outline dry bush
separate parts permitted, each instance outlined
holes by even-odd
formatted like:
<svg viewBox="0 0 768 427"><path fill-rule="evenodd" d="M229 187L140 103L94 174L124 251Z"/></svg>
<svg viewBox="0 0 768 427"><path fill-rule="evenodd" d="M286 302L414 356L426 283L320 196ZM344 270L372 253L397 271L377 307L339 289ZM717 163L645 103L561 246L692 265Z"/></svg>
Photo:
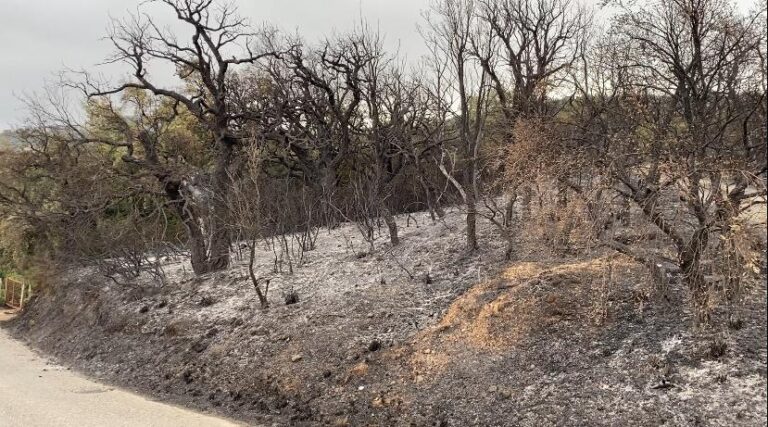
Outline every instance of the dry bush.
<svg viewBox="0 0 768 427"><path fill-rule="evenodd" d="M513 143L503 148L504 154L492 165L503 171L499 186L507 195L506 211L503 215L505 221L497 224L507 236L511 235L509 229L517 209L525 232L535 239L545 242L550 250L560 254L578 252L592 245L597 220L594 216L595 209L589 204L600 198L592 194L577 194L567 180L580 166L581 158L577 149L562 155L570 149L566 138L558 134L558 125L551 120L530 118L517 120L513 133ZM519 200L520 206L514 204Z"/></svg>
<svg viewBox="0 0 768 427"><path fill-rule="evenodd" d="M707 255L712 261L709 279L715 283L713 290L717 293L716 297L728 305L737 302L759 283L762 259L759 240L760 233L764 233L764 224L752 224L739 218L734 218L719 237L718 241L710 247Z"/></svg>
<svg viewBox="0 0 768 427"><path fill-rule="evenodd" d="M484 174L489 177L484 181L485 187L481 195L482 201L486 209L478 212L494 225L503 239L507 242L506 259L511 259L515 249L514 242L521 229L529 230L531 225L535 223L537 228L542 225L542 214L552 219L558 216L555 211L546 212L544 199L546 195L539 192L539 208L535 216L531 211L532 200L543 182L546 189L553 176L557 176L559 166L550 154L552 149L560 144L558 137L547 128L545 121L538 119L519 119L514 126L510 142L503 138L499 142L491 137L491 143L483 149L482 155L484 159Z"/></svg>
<svg viewBox="0 0 768 427"><path fill-rule="evenodd" d="M256 244L263 235L263 220L259 182L261 163L261 158L258 151L253 148L245 153L246 160L243 166L242 176L231 176L230 178L233 182L228 202L228 207L230 221L229 228L234 230L239 241L235 241L239 248L240 240L244 241L249 253L248 262L248 276L254 288L262 308L268 307L269 280L264 280L255 270Z"/></svg>
<svg viewBox="0 0 768 427"><path fill-rule="evenodd" d="M595 239L594 224L584 200L577 198L570 200L567 204L563 204L559 199L558 195L551 191L544 190L548 182L543 185L537 185L537 201L531 209L531 219L527 221L526 231L534 238L545 243L550 251L556 254L578 254L594 246Z"/></svg>
<svg viewBox="0 0 768 427"><path fill-rule="evenodd" d="M611 298L616 285L614 274L613 264L609 263L607 268L603 272L602 277L598 278L593 278L592 283L592 308L590 316L595 324L599 326L604 324L608 319L610 312Z"/></svg>

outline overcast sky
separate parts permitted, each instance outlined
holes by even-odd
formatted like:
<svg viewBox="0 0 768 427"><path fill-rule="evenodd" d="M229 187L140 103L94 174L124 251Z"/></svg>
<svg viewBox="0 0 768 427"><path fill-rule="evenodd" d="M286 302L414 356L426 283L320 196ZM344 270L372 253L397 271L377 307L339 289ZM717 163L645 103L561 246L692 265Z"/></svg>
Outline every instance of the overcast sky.
<svg viewBox="0 0 768 427"><path fill-rule="evenodd" d="M0 0L0 130L19 124L25 113L23 104L17 99L20 95L37 90L58 72L66 68L76 69L89 68L102 61L110 54L110 43L103 40L110 17L122 17L137 7L141 0ZM288 32L298 31L311 42L335 31L343 31L352 27L363 16L373 28L378 27L385 36L389 47L400 45L403 53L418 57L423 53L421 39L416 27L420 19L420 11L426 8L429 0L234 0L241 15L256 25L266 22ZM166 10L153 8L159 12L157 19L165 23L173 23L173 17Z"/></svg>
<svg viewBox="0 0 768 427"><path fill-rule="evenodd" d="M110 54L110 43L103 40L110 17L122 17L139 4L141 0L0 0L0 130L19 124L25 113L24 108L18 97L39 89L58 72L66 68L77 69L89 68L102 61ZM371 26L378 28L385 37L388 48L400 47L400 51L413 60L424 53L423 44L416 25L421 22L421 11L427 8L430 0L234 0L242 16L250 19L253 24L268 23L289 32L299 31L308 40L313 41L337 31L349 29L364 17ZM157 15L157 21L173 24L173 16L163 9L152 9L163 13ZM752 0L739 0L745 10Z"/></svg>

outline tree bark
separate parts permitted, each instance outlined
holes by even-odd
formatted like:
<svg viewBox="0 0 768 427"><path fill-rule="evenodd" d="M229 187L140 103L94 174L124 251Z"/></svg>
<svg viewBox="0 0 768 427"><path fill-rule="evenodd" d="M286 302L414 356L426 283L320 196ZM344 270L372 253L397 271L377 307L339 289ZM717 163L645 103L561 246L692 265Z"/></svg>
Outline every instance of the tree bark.
<svg viewBox="0 0 768 427"><path fill-rule="evenodd" d="M269 305L267 297L269 281L266 282L266 289L262 292L260 285L260 279L256 277L254 270L255 252L257 243L255 239L251 239L249 242L249 271L249 276L255 288L256 293L259 300L262 308L267 308Z"/></svg>
<svg viewBox="0 0 768 427"><path fill-rule="evenodd" d="M230 192L231 182L229 171L235 143L226 134L226 130L220 130L217 134L216 146L219 150L212 181L213 199L211 203L210 234L210 243L208 253L209 271L216 271L225 269L229 266L230 258L230 251L229 214L228 197Z"/></svg>
<svg viewBox="0 0 768 427"><path fill-rule="evenodd" d="M190 252L190 261L194 272L199 275L207 273L211 271L207 255L205 237L199 223L199 219L193 212L186 199L180 191L180 183L166 178L164 180L164 189L173 207L176 211L185 227L188 240L187 245Z"/></svg>
<svg viewBox="0 0 768 427"><path fill-rule="evenodd" d="M387 226L390 234L390 239L392 246L397 246L400 242L398 234L398 229L397 224L393 216L390 211L386 206L381 208L382 215Z"/></svg>
<svg viewBox="0 0 768 427"><path fill-rule="evenodd" d="M419 164L418 158L416 161L416 169L418 176L418 181L424 192L429 210L433 221L435 220L435 214L438 218L442 218L445 216L445 212L438 198L437 192L425 177L424 174L423 167Z"/></svg>
<svg viewBox="0 0 768 427"><path fill-rule="evenodd" d="M477 250L479 247L477 239L476 224L477 212L474 194L470 191L468 194L466 205L467 209L466 221L467 225L466 239L467 249L470 252Z"/></svg>
<svg viewBox="0 0 768 427"><path fill-rule="evenodd" d="M692 293L694 303L696 322L702 324L709 323L709 290L707 286L701 266L701 256L708 243L709 237L709 231L705 225L699 228L695 231L687 244L680 253L679 258L684 283L688 286Z"/></svg>

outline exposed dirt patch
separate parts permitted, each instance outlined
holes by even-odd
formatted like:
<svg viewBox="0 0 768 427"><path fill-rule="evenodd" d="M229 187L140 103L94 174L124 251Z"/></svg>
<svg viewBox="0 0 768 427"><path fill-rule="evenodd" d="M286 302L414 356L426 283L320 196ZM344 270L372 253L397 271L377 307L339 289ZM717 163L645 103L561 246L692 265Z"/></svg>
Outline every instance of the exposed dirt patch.
<svg viewBox="0 0 768 427"><path fill-rule="evenodd" d="M371 253L350 224L322 234L315 250L307 253L306 263L290 274L271 274L271 309L261 310L241 264L223 272L195 279L184 264L168 265L169 284L161 288L144 281L122 286L83 273L62 282L54 294L42 295L15 324L15 332L65 362L93 375L176 402L212 409L247 421L297 425L709 425L754 425L766 422L766 286L754 290L734 314L742 324L730 329L724 313L710 330L693 331L684 290L674 286L660 293L652 287L643 268L623 257L600 253L563 258L530 250L521 242L521 260L503 266L503 243L484 222L480 228L484 249L470 258L463 253L462 216L452 212L445 222L431 223L423 213L401 219L403 245L393 250L381 241ZM270 249L259 250L258 266L267 274L275 263ZM282 294L295 289L299 302L285 306Z"/></svg>
<svg viewBox="0 0 768 427"><path fill-rule="evenodd" d="M410 414L407 419L421 425L432 423L452 425L682 425L757 425L765 422L766 385L765 288L757 291L739 316L751 318L751 325L738 331L715 328L693 332L681 290L672 290L665 301L649 301L639 306L635 279L643 273L639 267L624 259L598 258L588 262L544 263L525 263L508 268L499 280L479 284L453 303L442 321L420 333L378 365L381 369L368 374L383 387L373 389L371 408L386 407L374 413L383 424L403 419L398 413ZM597 310L594 283L609 264L622 273L608 296L608 316L604 319ZM396 410L376 403L398 396ZM716 341L728 350L713 355Z"/></svg>

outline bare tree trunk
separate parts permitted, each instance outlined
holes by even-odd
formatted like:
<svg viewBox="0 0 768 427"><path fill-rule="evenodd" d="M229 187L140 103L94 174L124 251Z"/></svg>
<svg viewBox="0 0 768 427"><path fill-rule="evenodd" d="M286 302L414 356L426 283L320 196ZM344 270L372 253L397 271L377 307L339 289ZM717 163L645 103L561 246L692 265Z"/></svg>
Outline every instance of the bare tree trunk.
<svg viewBox="0 0 768 427"><path fill-rule="evenodd" d="M565 182L559 179L558 179L556 184L557 190L557 201L558 215L560 209L566 209L568 205L568 188Z"/></svg>
<svg viewBox="0 0 768 427"><path fill-rule="evenodd" d="M267 296L269 281L266 282L266 287L264 292L262 292L259 281L254 272L254 267L255 255L256 243L257 243L255 239L251 239L249 242L249 247L250 251L249 256L249 275L253 285L254 285L257 296L260 302L261 308L267 308L269 305L268 301Z"/></svg>
<svg viewBox="0 0 768 427"><path fill-rule="evenodd" d="M521 216L526 219L531 217L531 204L533 200L533 193L532 189L530 185L525 185L523 188L523 194L521 206Z"/></svg>
<svg viewBox="0 0 768 427"><path fill-rule="evenodd" d="M467 250L471 252L477 250L479 247L477 239L476 224L477 212L475 196L471 190L467 194L467 203L466 201L467 211L466 219L467 227L466 237L467 245Z"/></svg>
<svg viewBox="0 0 768 427"><path fill-rule="evenodd" d="M207 273L211 271L205 243L205 239L198 225L196 224L188 224L185 220L185 225L187 225L188 235L189 240L187 244L190 251L190 261L194 272L198 275Z"/></svg>
<svg viewBox="0 0 768 427"><path fill-rule="evenodd" d="M504 209L504 218L502 223L506 241L505 260L511 261L514 250L513 228L515 212L514 211L517 198L516 190L513 190L507 197L506 203Z"/></svg>
<svg viewBox="0 0 768 427"><path fill-rule="evenodd" d="M392 246L397 246L400 242L398 234L398 227L396 222L390 210L386 207L382 206L381 210L382 216L388 228L390 236L390 239Z"/></svg>
<svg viewBox="0 0 768 427"><path fill-rule="evenodd" d="M331 168L326 168L323 172L320 181L320 185L319 189L324 201L323 205L323 213L325 225L331 229L339 227L340 222L338 216L334 209L332 207L334 202L333 195L336 184L336 172Z"/></svg>
<svg viewBox="0 0 768 427"><path fill-rule="evenodd" d="M424 180L420 178L420 182L424 190L426 196L428 208L434 220L435 214L438 218L442 218L445 216L445 212L436 195L435 189L428 183Z"/></svg>
<svg viewBox="0 0 768 427"><path fill-rule="evenodd" d="M511 261L514 251L514 243L510 232L506 237L505 259L507 261Z"/></svg>
<svg viewBox="0 0 768 427"><path fill-rule="evenodd" d="M185 227L188 240L187 245L190 252L190 261L195 274L204 274L210 271L206 247L206 240L199 223L199 219L192 211L192 207L188 206L187 201L180 191L180 182L172 181L166 179L164 182L164 188L167 195Z"/></svg>
<svg viewBox="0 0 768 427"><path fill-rule="evenodd" d="M517 193L515 189L508 194L507 199L505 204L503 225L507 228L511 227L513 223L514 219L514 213L515 205L517 198Z"/></svg>
<svg viewBox="0 0 768 427"><path fill-rule="evenodd" d="M709 235L708 229L704 226L697 229L693 234L687 245L683 249L680 253L680 266L684 281L692 292L696 319L697 323L704 324L708 323L710 314L709 311L709 291L702 271L701 260L702 254L708 243Z"/></svg>
<svg viewBox="0 0 768 427"><path fill-rule="evenodd" d="M428 208L434 222L436 214L438 218L442 218L445 216L445 212L439 200L439 197L435 189L425 177L424 174L423 168L419 162L418 158L416 158L415 162L418 181L424 191L427 202Z"/></svg>
<svg viewBox="0 0 768 427"><path fill-rule="evenodd" d="M217 146L219 151L212 184L213 196L211 216L211 238L208 255L209 261L209 271L216 271L225 269L229 266L230 258L230 246L228 197L230 192L231 180L229 169L233 153L233 143L226 135L226 130L219 130L217 137Z"/></svg>

